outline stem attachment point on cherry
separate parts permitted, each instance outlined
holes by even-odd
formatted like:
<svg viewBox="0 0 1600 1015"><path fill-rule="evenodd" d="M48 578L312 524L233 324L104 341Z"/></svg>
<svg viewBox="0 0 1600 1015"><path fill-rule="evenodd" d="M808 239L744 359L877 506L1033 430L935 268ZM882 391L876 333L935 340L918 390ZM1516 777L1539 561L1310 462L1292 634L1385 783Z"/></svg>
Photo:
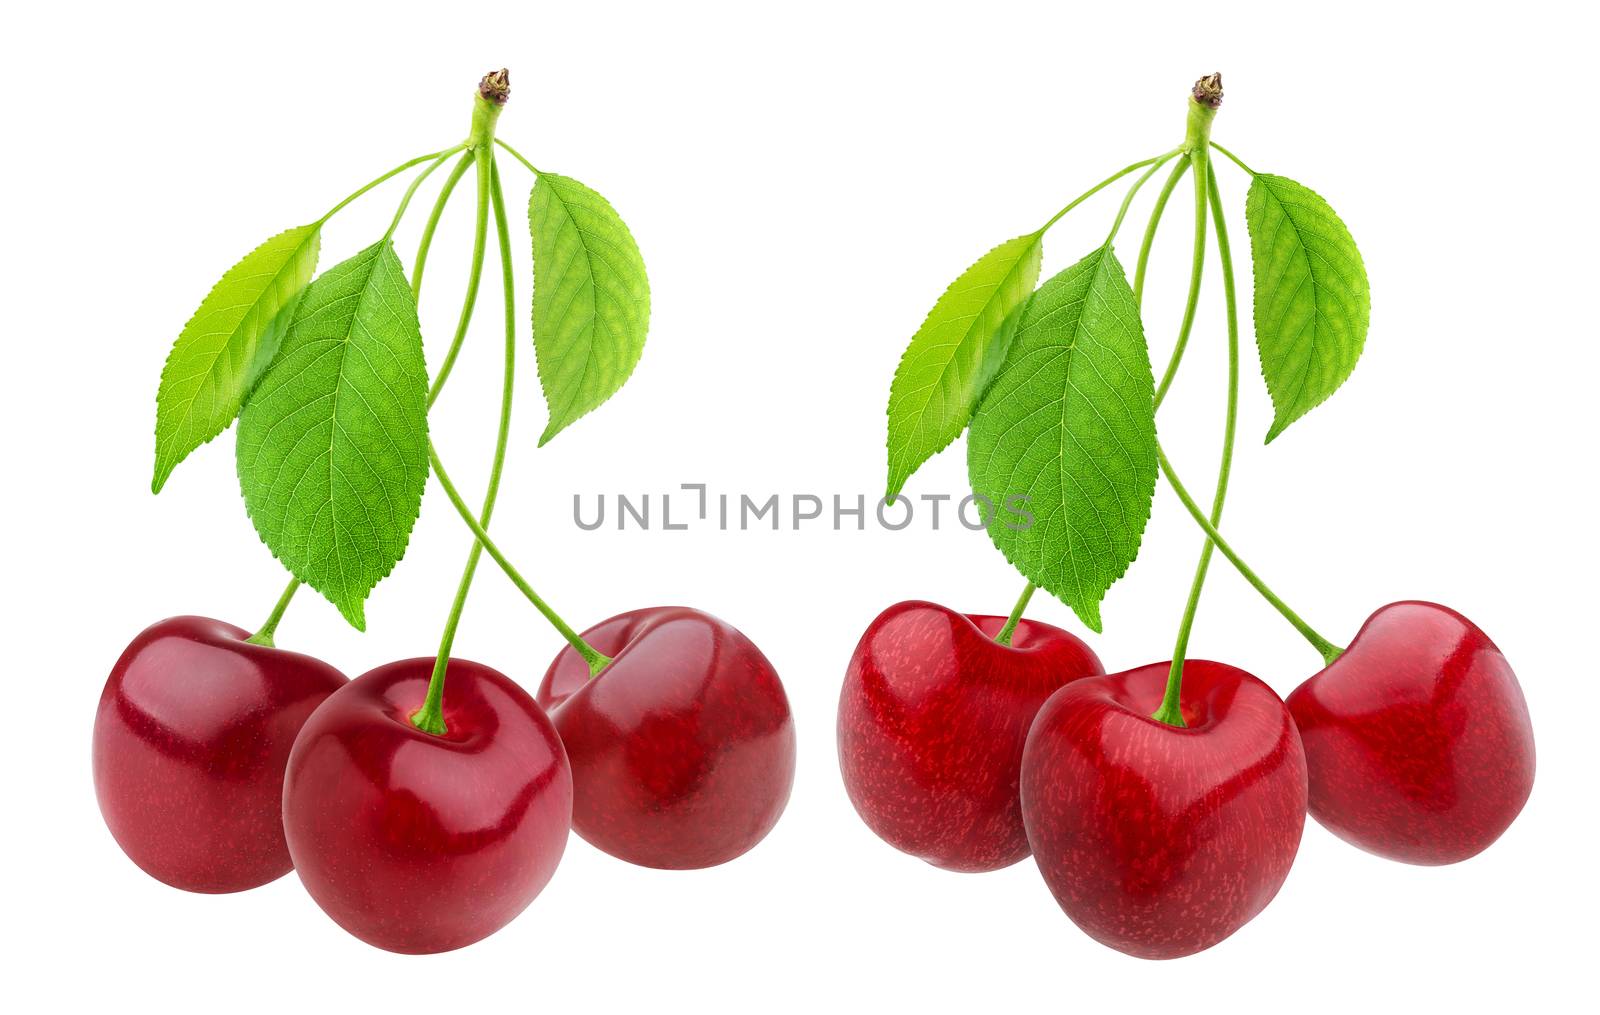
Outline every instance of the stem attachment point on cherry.
<svg viewBox="0 0 1600 1015"><path fill-rule="evenodd" d="M1000 645L1010 647L1014 633L1037 587L1030 582L1019 597L1005 623L994 639Z"/></svg>
<svg viewBox="0 0 1600 1015"><path fill-rule="evenodd" d="M292 578L277 602L268 618L256 632L245 641L250 644L266 647L275 647L274 637L276 630L290 603L301 584L298 578Z"/></svg>

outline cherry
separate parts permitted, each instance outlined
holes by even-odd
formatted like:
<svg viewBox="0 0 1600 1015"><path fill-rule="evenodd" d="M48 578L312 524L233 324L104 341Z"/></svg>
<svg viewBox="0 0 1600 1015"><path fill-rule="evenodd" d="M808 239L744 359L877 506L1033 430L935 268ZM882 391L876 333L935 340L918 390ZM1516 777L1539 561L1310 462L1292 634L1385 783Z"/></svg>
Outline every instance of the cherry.
<svg viewBox="0 0 1600 1015"><path fill-rule="evenodd" d="M122 850L149 875L180 889L211 894L241 891L269 883L292 869L279 812L285 767L296 733L318 705L347 682L343 674L313 657L247 642L249 632L218 620L182 615L150 625L129 644L110 673L100 698L93 734L93 771L97 798L106 823Z"/></svg>
<svg viewBox="0 0 1600 1015"><path fill-rule="evenodd" d="M777 822L789 798L795 770L796 740L789 702L777 673L759 649L737 629L710 614L684 607L656 607L619 614L583 632L582 639L612 660L595 676L576 650L566 647L549 666L536 697L550 712L571 760L575 790L573 827L586 841L617 858L648 867L678 869L708 868L740 856L762 840Z"/></svg>
<svg viewBox="0 0 1600 1015"><path fill-rule="evenodd" d="M416 727L409 718L423 704L435 660L427 657L392 662L358 677L324 703L307 722L290 755L282 802L284 827L299 876L316 902L348 932L377 947L404 953L441 952L465 946L498 930L528 906L551 878L564 850L571 819L572 781L565 754L549 718L519 686L495 669L462 659L448 660L443 713L447 732L435 736Z"/></svg>
<svg viewBox="0 0 1600 1015"><path fill-rule="evenodd" d="M1375 611L1344 653L1290 694L1288 703L1304 742L1309 771L1309 812L1336 836L1378 855L1413 864L1443 865L1471 858L1492 844L1516 818L1530 795L1535 773L1535 751L1530 718L1519 683L1505 657L1483 631L1456 611L1428 602L1399 602Z"/></svg>
<svg viewBox="0 0 1600 1015"><path fill-rule="evenodd" d="M1029 727L1043 702L1066 682L1105 671L1086 643L1061 628L1021 619L1006 646L995 640L1007 617L960 614L931 602L909 601L890 606L869 625L851 659L840 696L837 735L840 767L848 795L864 822L884 841L937 867L962 872L996 871L1030 854L1018 796L1019 769Z"/></svg>
<svg viewBox="0 0 1600 1015"><path fill-rule="evenodd" d="M1021 803L1029 841L1048 886L1067 915L1096 940L1133 956L1168 959L1198 952L1225 939L1260 912L1280 889L1298 849L1306 813L1306 766L1299 736L1284 704L1268 686L1242 669L1192 658L1184 666L1180 706L1187 727L1169 725L1150 717L1161 703L1170 668L1167 662L1072 682L1055 693L1041 709L1028 736L1022 764Z"/></svg>

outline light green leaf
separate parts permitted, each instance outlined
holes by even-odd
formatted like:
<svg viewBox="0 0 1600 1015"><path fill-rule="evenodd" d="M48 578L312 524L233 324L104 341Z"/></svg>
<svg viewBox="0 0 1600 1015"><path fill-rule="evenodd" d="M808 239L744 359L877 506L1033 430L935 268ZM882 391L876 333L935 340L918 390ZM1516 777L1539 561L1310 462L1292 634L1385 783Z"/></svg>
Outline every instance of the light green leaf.
<svg viewBox="0 0 1600 1015"><path fill-rule="evenodd" d="M969 477L975 493L992 503L988 530L994 543L1026 578L1060 598L1094 631L1101 631L1100 600L1136 557L1151 508L1157 473L1153 376L1137 305L1122 268L1108 244L1044 283L1024 307L1007 357L972 419L968 442Z"/></svg>
<svg viewBox="0 0 1600 1015"><path fill-rule="evenodd" d="M1345 225L1323 198L1299 183L1280 176L1256 174L1248 191L1246 212L1254 272L1254 321L1263 374L1276 412L1266 442L1334 393L1353 371L1364 344L1370 318L1370 297L1367 277L1359 250Z"/></svg>
<svg viewBox="0 0 1600 1015"><path fill-rule="evenodd" d="M296 577L322 592L357 629L365 629L363 600L402 557L418 512L428 470L427 377L415 299L391 243L386 239L328 270L307 287L280 351L241 411L237 441L237 466L246 506L261 538Z"/></svg>
<svg viewBox="0 0 1600 1015"><path fill-rule="evenodd" d="M967 269L939 298L903 355L892 382L888 406L888 497L893 499L920 465L950 444L967 425L987 384L1002 361L1016 316L1013 312L1025 302L1038 280L1042 253L1042 236L1036 233L1012 239L994 248Z"/></svg>
<svg viewBox="0 0 1600 1015"><path fill-rule="evenodd" d="M287 230L259 245L224 274L180 333L163 368L157 398L156 447L152 492L159 492L175 467L194 449L214 438L232 423L251 387L276 352L296 300L312 276L320 247L320 229L314 224Z"/></svg>
<svg viewBox="0 0 1600 1015"><path fill-rule="evenodd" d="M649 288L643 259L627 227L604 197L573 179L543 172L538 177L529 202L529 221L534 242L533 328L538 371L549 410L549 421L538 442L541 446L570 424L602 404L625 383L640 358L648 329Z"/></svg>

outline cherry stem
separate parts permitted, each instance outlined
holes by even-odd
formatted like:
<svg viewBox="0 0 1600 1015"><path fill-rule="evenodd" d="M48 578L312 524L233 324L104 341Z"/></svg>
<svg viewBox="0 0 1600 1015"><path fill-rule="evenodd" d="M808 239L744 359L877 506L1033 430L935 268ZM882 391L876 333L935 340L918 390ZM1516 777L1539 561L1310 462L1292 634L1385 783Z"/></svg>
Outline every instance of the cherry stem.
<svg viewBox="0 0 1600 1015"><path fill-rule="evenodd" d="M1326 664L1331 664L1344 650L1322 636L1276 595L1248 565L1225 539L1194 500L1175 472L1163 450L1158 446L1157 451L1160 467L1169 484L1196 523L1208 536L1210 541L1252 586L1321 654Z"/></svg>
<svg viewBox="0 0 1600 1015"><path fill-rule="evenodd" d="M493 513L509 438L513 388L515 343L511 258L503 205L494 165L492 135L505 96L495 99L481 90L475 99L471 133L467 143L472 152L476 171L475 233L468 284L451 351L430 389L429 406L440 391L471 321L482 274L487 238L487 223L490 206L494 205L504 278L503 287L507 310L507 331L501 409L494 456L481 510L481 524L487 525ZM447 668L454 639L481 553L475 541L466 562L441 638L440 646L423 705L410 717L413 724L429 734L442 735L448 730L442 714L442 699Z"/></svg>
<svg viewBox="0 0 1600 1015"><path fill-rule="evenodd" d="M1201 86L1213 79L1202 79L1189 103L1186 145L1194 175L1195 207L1195 240L1191 271L1191 284L1179 340L1156 398L1158 406L1168 390L1191 329L1203 271L1208 210L1215 219L1217 246L1223 274L1228 336L1228 383L1224 435L1210 518L1213 527L1220 523L1230 476L1236 434L1239 362L1236 298L1229 245L1219 194L1209 171L1209 131L1221 94L1213 101L1201 101ZM1186 726L1181 710L1181 685L1186 653L1214 546L1208 537L1199 557L1178 631L1164 698L1152 718L1176 727Z"/></svg>
<svg viewBox="0 0 1600 1015"><path fill-rule="evenodd" d="M592 676L598 674L612 660L590 645L553 610L537 593L502 551L475 517L451 480L435 448L430 443L430 458L435 476L463 521L474 534L478 542L518 589L587 663Z"/></svg>
<svg viewBox="0 0 1600 1015"><path fill-rule="evenodd" d="M1145 159L1127 166L1093 186L1067 204L1035 232L1042 234L1073 209L1101 190L1123 177L1142 168L1165 161L1183 152L1181 148L1164 154Z"/></svg>
<svg viewBox="0 0 1600 1015"><path fill-rule="evenodd" d="M298 579L292 578L266 620L254 634L247 639L247 643L267 647L275 647L274 637L277 628L289 605L301 584Z"/></svg>
<svg viewBox="0 0 1600 1015"><path fill-rule="evenodd" d="M536 176L542 175L540 171L525 157L519 152L503 140L497 137L494 143L510 154Z"/></svg>
<svg viewBox="0 0 1600 1015"><path fill-rule="evenodd" d="M1248 583L1265 599L1318 651L1326 664L1330 664L1343 652L1342 648L1325 638L1280 598L1249 566L1221 535L1183 485L1158 442L1157 447L1158 463L1169 484L1196 523ZM1134 286L1136 304L1142 305L1142 296L1152 244L1169 197L1182 174L1190 167L1188 156L1175 165L1153 208L1137 262ZM1174 349L1156 397L1157 408L1161 404L1180 363L1188 332L1187 325L1180 333L1180 340ZM1254 172L1234 154L1216 142L1210 141L1209 146L1223 154L1252 176ZM1198 297L1198 277L1191 276L1191 298L1185 312L1186 324L1192 324L1194 300ZM1214 177L1209 186L1215 187Z"/></svg>
<svg viewBox="0 0 1600 1015"><path fill-rule="evenodd" d="M1216 142L1211 141L1210 146L1225 156L1245 172L1253 177L1259 175L1233 153Z"/></svg>
<svg viewBox="0 0 1600 1015"><path fill-rule="evenodd" d="M413 179L404 193L390 224L383 238L387 240L392 237L399 226L415 193L431 174L453 155L463 150L464 145L458 145L445 151L428 164L426 168Z"/></svg>
<svg viewBox="0 0 1600 1015"><path fill-rule="evenodd" d="M466 152L460 158L443 184L427 220L419 243L414 263L411 282L414 298L420 302L422 280L432 242L443 212L460 180L476 161L473 152ZM430 396L436 397L437 383L430 390Z"/></svg>
<svg viewBox="0 0 1600 1015"><path fill-rule="evenodd" d="M1018 598L1006 622L999 632L995 635L994 639L998 644L1009 647L1012 642L1013 635L1036 588L1033 584L1029 583Z"/></svg>
<svg viewBox="0 0 1600 1015"><path fill-rule="evenodd" d="M459 144L445 150L416 157L405 162L384 174L370 181L347 196L335 205L315 223L320 227L341 210L369 191L396 176L417 165L444 157L461 150L463 146Z"/></svg>
<svg viewBox="0 0 1600 1015"><path fill-rule="evenodd" d="M1180 180L1190 167L1190 157L1185 153L1174 166L1156 199L1142 240L1137 262L1133 287L1136 304L1142 305L1142 298L1148 265L1157 228L1171 196ZM1161 400L1159 396L1156 401L1158 407Z"/></svg>

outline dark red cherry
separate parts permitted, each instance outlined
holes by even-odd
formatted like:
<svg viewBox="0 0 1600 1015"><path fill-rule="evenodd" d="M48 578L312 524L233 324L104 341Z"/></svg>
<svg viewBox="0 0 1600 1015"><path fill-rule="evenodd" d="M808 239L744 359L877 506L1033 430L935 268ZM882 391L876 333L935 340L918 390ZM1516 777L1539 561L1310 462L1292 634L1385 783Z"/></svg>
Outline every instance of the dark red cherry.
<svg viewBox="0 0 1600 1015"><path fill-rule="evenodd" d="M1309 770L1311 815L1338 836L1377 855L1420 865L1449 864L1472 857L1493 843L1516 818L1530 795L1535 773L1535 749L1529 714L1518 680L1502 653L1478 626L1451 609L1426 602L1400 602L1377 610L1342 655L1291 693L1288 702L1304 742Z"/></svg>
<svg viewBox="0 0 1600 1015"><path fill-rule="evenodd" d="M335 668L306 655L248 643L249 632L217 620L182 615L155 623L133 639L112 670L101 695L93 733L93 770L97 798L106 823L124 852L148 874L174 887L196 892L221 893L245 890L268 883L292 869L279 813L285 766L296 734L314 709L347 681Z"/></svg>
<svg viewBox="0 0 1600 1015"><path fill-rule="evenodd" d="M519 686L495 669L462 659L449 660L443 697L444 735L426 734L409 719L423 704L435 659L429 657L392 662L358 677L324 703L307 722L290 756L283 796L283 822L298 875L316 902L347 931L377 947L404 953L442 952L468 945L497 931L524 910L550 880L563 853L571 822L572 783L565 754L549 718Z"/></svg>
<svg viewBox="0 0 1600 1015"><path fill-rule="evenodd" d="M573 829L588 842L618 858L649 867L672 869L704 868L731 860L755 846L774 826L788 802L795 770L796 742L789 702L777 673L757 647L734 627L711 615L684 606L636 610L606 620L582 633L586 642L613 660L595 677L577 651L567 647L554 659L540 686L537 700L548 709L571 759L574 784Z"/></svg>
<svg viewBox="0 0 1600 1015"><path fill-rule="evenodd" d="M1019 771L1027 732L1042 703L1063 684L1105 671L1087 644L1068 632L1037 621L1021 620L1008 647L994 641L1006 617L963 615L933 603L910 601L890 606L869 625L851 658L839 700L837 735L840 768L849 797L866 824L889 844L944 869L971 872L995 870L1016 862L1030 854L1018 796Z"/></svg>

